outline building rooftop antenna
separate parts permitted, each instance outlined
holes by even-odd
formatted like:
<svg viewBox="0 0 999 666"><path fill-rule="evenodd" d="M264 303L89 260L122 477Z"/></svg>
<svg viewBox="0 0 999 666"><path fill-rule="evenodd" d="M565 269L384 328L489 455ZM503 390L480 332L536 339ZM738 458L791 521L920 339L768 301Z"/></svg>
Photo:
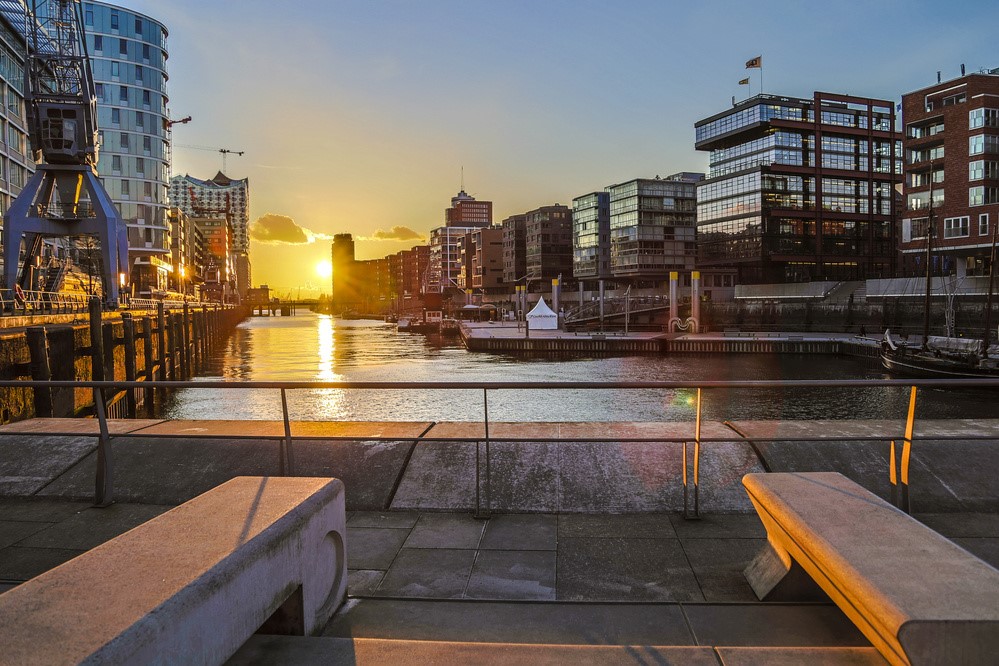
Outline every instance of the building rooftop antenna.
<svg viewBox="0 0 999 666"><path fill-rule="evenodd" d="M460 191L464 193L464 181L463 168L463 164L460 168Z"/></svg>

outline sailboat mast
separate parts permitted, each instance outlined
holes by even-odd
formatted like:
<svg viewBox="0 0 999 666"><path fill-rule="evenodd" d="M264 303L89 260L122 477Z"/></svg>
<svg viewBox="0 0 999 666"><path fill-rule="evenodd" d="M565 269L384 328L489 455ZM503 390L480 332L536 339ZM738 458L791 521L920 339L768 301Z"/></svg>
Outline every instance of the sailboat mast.
<svg viewBox="0 0 999 666"><path fill-rule="evenodd" d="M982 342L982 349L981 353L983 358L988 358L988 352L990 341L993 288L994 286L996 255L997 235L997 229L999 229L999 224L992 222L992 240L990 260L989 280L986 304L985 325Z"/></svg>

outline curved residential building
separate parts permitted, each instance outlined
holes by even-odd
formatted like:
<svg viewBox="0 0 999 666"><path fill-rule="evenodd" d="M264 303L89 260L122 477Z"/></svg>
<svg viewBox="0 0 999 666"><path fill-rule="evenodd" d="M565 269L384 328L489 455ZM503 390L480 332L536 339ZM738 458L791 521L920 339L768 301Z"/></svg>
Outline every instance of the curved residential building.
<svg viewBox="0 0 999 666"><path fill-rule="evenodd" d="M132 264L131 280L136 296L166 289L172 267L170 261L171 238L167 219L169 172L169 157L167 107L167 29L155 19L128 9L101 2L84 2L84 20L96 87L101 146L98 173L129 228L129 257Z"/></svg>

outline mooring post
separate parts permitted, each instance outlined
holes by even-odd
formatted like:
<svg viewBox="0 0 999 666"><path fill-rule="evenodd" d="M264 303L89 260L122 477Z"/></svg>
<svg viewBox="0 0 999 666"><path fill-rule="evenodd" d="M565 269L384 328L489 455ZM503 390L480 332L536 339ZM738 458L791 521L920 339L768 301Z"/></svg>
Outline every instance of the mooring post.
<svg viewBox="0 0 999 666"><path fill-rule="evenodd" d="M165 330L166 328L164 304L160 301L157 305L157 325L158 369L158 377L161 381L165 381L167 377L166 370L166 349Z"/></svg>
<svg viewBox="0 0 999 666"><path fill-rule="evenodd" d="M104 341L102 321L102 307L99 299L95 295L88 301L91 368L91 380L96 381L102 381L106 380L104 357ZM103 404L97 405L103 398L103 393L99 390L95 389L93 393L95 401L95 415L99 406L103 410Z"/></svg>
<svg viewBox="0 0 999 666"><path fill-rule="evenodd" d="M166 312L165 317L166 349L167 349L165 361L168 362L168 371L167 375L171 381L177 379L176 340L175 319L172 312Z"/></svg>
<svg viewBox="0 0 999 666"><path fill-rule="evenodd" d="M136 381L136 356L135 333L135 322L130 313L122 313L124 356L125 380L131 382ZM135 419L137 415L136 389L128 388L125 396L127 417Z"/></svg>
<svg viewBox="0 0 999 666"><path fill-rule="evenodd" d="M31 379L35 381L49 381L51 377L51 371L49 363L47 337L45 328L41 326L34 326L26 328L26 337L29 350ZM50 389L46 387L36 387L33 389L34 399L35 415L39 417L53 417L52 395Z"/></svg>
<svg viewBox="0 0 999 666"><path fill-rule="evenodd" d="M181 340L183 347L181 358L182 378L187 380L191 375L190 322L190 313L188 303L185 301L183 305L181 316Z"/></svg>
<svg viewBox="0 0 999 666"><path fill-rule="evenodd" d="M154 379L153 346L152 338L153 332L152 319L145 315L141 320L141 325L143 340L144 366L143 371L143 377L149 388L144 389L144 401L146 412L149 416L153 416L154 402L154 392L152 388L152 383Z"/></svg>

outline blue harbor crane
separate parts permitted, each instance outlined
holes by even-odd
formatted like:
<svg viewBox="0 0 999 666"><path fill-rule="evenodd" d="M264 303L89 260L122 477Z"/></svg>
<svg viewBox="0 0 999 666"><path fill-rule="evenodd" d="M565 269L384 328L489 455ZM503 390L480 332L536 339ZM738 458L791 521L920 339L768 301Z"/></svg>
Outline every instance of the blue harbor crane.
<svg viewBox="0 0 999 666"><path fill-rule="evenodd" d="M31 272L27 269L41 252L44 239L86 236L96 238L100 246L102 265L101 276L105 308L118 307L120 288L127 280L128 254L127 229L110 196L97 176L98 136L95 86L85 42L81 0L25 0L26 51L25 70L25 100L29 138L37 168L4 217L3 237L5 286L11 289L27 287Z"/></svg>

